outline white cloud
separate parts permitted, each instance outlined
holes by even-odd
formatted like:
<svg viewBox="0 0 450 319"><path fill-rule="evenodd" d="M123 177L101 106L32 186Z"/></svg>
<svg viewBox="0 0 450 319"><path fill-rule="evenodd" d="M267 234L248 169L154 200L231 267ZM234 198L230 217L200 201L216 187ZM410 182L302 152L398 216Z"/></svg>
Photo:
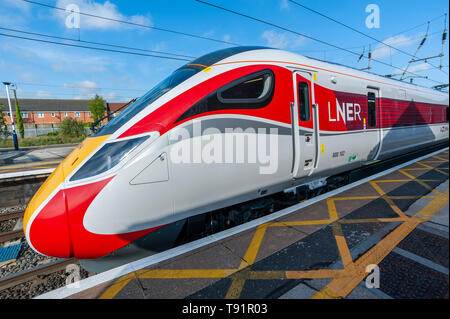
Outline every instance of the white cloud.
<svg viewBox="0 0 450 319"><path fill-rule="evenodd" d="M390 37L383 41L384 43L397 48L407 47L414 43L417 40L416 37L408 37L404 35L396 35L398 36ZM391 54L396 54L398 51L387 46L383 44L379 44L374 50L372 54L372 58L379 59L388 56Z"/></svg>
<svg viewBox="0 0 450 319"><path fill-rule="evenodd" d="M201 35L204 37L210 37L214 36L215 32L214 30L209 30L205 32Z"/></svg>
<svg viewBox="0 0 450 319"><path fill-rule="evenodd" d="M419 72L427 70L431 68L431 67L432 66L427 63L422 63L413 66L408 69L410 71L416 73L414 72Z"/></svg>
<svg viewBox="0 0 450 319"><path fill-rule="evenodd" d="M413 75L408 72L414 73L417 73L423 71L429 70L431 67L429 64L425 63L419 63L421 64L412 65L408 67L407 72L404 76ZM406 68L406 65L405 67L401 69L397 69L397 71L393 74L397 75L399 75L403 74L403 73Z"/></svg>
<svg viewBox="0 0 450 319"><path fill-rule="evenodd" d="M109 92L109 93L105 95L105 99L108 101L114 102L117 101L121 101L123 99L121 95L119 93L115 92Z"/></svg>
<svg viewBox="0 0 450 319"><path fill-rule="evenodd" d="M28 13L30 10L30 6L32 5L28 3L23 1L11 0L3 0L3 4L10 7L18 9L23 12L24 12Z"/></svg>
<svg viewBox="0 0 450 319"><path fill-rule="evenodd" d="M74 98L77 99L92 99L98 93L100 96L101 90L95 82L87 80L84 81L71 83L65 83L64 86L66 88L70 88L76 90L78 95Z"/></svg>
<svg viewBox="0 0 450 319"><path fill-rule="evenodd" d="M297 36L289 36L285 33L279 33L275 31L271 30L266 30L268 31L264 31L261 37L266 40L267 46L280 49L288 49L286 48L294 49L299 47L303 42L303 37Z"/></svg>
<svg viewBox="0 0 450 319"><path fill-rule="evenodd" d="M280 9L285 10L289 10L290 8L288 1L289 0L281 0L280 3Z"/></svg>
<svg viewBox="0 0 450 319"><path fill-rule="evenodd" d="M109 18L117 20L123 20L138 24L152 26L150 14L145 15L138 15L126 16L121 13L116 5L108 1L101 3L91 0L58 0L56 6L65 8L70 4L74 4L78 6L80 10L80 12ZM114 30L128 28L133 28L133 26L108 20L82 15L80 17L80 27L84 30L91 29L110 30L110 29ZM69 14L59 10L55 12L55 17L64 25Z"/></svg>
<svg viewBox="0 0 450 319"><path fill-rule="evenodd" d="M49 92L40 90L41 91L37 91L35 97L36 98L43 99L47 99L55 97L50 93Z"/></svg>
<svg viewBox="0 0 450 319"><path fill-rule="evenodd" d="M168 50L168 46L166 41L161 41L157 43L153 46L153 50L158 51L166 51Z"/></svg>
<svg viewBox="0 0 450 319"><path fill-rule="evenodd" d="M225 34L223 37L223 41L230 42L231 40L231 36L229 34Z"/></svg>
<svg viewBox="0 0 450 319"><path fill-rule="evenodd" d="M20 75L20 80L24 82L40 82L41 80L41 78L35 74L31 72L26 72Z"/></svg>
<svg viewBox="0 0 450 319"><path fill-rule="evenodd" d="M66 50L44 45L38 45L31 43L25 42L23 43L18 43L13 46L9 44L3 44L0 48L13 54L20 58L35 62L41 60L50 66L53 71L58 72L66 72L79 74L80 72L95 73L99 73L106 72L112 66L117 66L118 60L112 60L108 57L77 53L76 51L70 53Z"/></svg>

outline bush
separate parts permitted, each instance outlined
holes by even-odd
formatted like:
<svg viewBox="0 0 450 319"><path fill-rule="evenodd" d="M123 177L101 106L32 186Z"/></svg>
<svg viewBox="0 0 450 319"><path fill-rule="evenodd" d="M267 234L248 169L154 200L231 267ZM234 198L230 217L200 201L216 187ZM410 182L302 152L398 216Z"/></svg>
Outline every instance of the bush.
<svg viewBox="0 0 450 319"><path fill-rule="evenodd" d="M84 124L81 122L76 121L75 119L69 118L65 118L62 122L60 126L60 131L62 136L67 137L81 137L86 136L86 133L84 128Z"/></svg>
<svg viewBox="0 0 450 319"><path fill-rule="evenodd" d="M10 133L7 128L5 116L3 112L4 107L1 103L0 106L0 138L5 138L9 136L10 134Z"/></svg>

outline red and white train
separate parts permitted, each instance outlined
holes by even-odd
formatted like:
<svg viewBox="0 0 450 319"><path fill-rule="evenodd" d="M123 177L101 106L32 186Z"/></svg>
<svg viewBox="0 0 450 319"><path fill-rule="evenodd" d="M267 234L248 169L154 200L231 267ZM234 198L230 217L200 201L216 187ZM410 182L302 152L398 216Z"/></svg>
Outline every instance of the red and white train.
<svg viewBox="0 0 450 319"><path fill-rule="evenodd" d="M280 50L257 47L236 47L222 50L206 55L180 68L76 148L52 174L30 202L25 213L24 229L29 245L40 254L64 258L95 259L135 244L142 247L149 243L161 244L172 241L180 231L185 218L267 195L354 169L368 163L389 158L435 144L448 142L449 132L448 118L449 96L443 92L398 81ZM262 128L277 140L276 163L267 174L261 174L261 164L253 161L235 162L174 161L174 148L181 149L195 140L209 135L226 139L258 134ZM200 121L202 135L184 136L185 132L193 132ZM226 145L222 151L226 154L231 151Z"/></svg>

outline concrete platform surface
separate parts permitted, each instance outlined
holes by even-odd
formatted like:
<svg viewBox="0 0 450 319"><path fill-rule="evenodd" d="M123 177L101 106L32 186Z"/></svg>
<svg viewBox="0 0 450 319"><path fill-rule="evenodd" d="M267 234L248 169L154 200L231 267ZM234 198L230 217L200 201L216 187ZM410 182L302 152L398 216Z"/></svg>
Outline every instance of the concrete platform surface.
<svg viewBox="0 0 450 319"><path fill-rule="evenodd" d="M6 151L4 150L0 151L0 174L3 173L19 172L42 169L54 168L71 153L76 146L77 145L66 145L37 148L25 148L22 150L17 151L11 150Z"/></svg>
<svg viewBox="0 0 450 319"><path fill-rule="evenodd" d="M70 296L70 298L103 298L107 299L146 298L190 298L194 299L211 298L281 298L285 299L314 298L384 299L389 298L448 298L449 230L448 199L448 149L440 153L358 186L272 221L222 240L143 269L138 269L126 275Z"/></svg>

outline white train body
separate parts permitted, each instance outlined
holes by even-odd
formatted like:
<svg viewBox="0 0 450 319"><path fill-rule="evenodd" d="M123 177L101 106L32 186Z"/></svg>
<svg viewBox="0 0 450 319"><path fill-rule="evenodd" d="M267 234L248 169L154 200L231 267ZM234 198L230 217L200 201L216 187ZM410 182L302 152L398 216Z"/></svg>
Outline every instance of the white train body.
<svg viewBox="0 0 450 319"><path fill-rule="evenodd" d="M356 168L366 164L448 141L448 94L297 55L286 51L264 48L240 47L214 52L182 67L86 141L69 156L33 199L26 212L24 227L29 244L40 253L59 257L98 258L187 217L275 193L294 186L312 182Z"/></svg>

